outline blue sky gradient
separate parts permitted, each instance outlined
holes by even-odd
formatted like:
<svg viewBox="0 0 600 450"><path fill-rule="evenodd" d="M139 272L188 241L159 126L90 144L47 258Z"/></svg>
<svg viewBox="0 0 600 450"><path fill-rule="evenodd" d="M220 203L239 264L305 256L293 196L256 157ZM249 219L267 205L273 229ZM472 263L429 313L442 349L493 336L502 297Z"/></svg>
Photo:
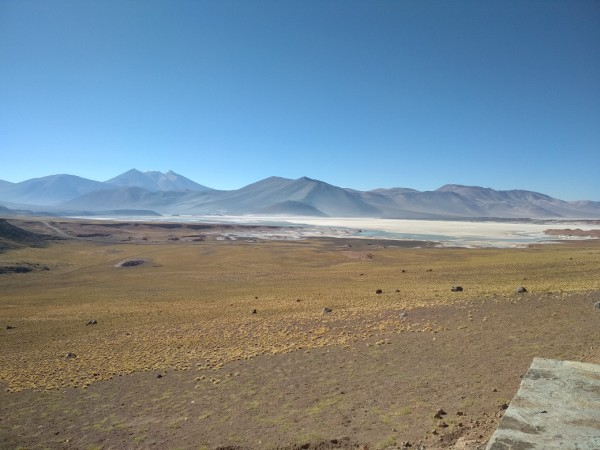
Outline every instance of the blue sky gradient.
<svg viewBox="0 0 600 450"><path fill-rule="evenodd" d="M366 190L381 187L408 187L431 191L448 182L504 189L523 188L568 200L600 198L600 1L329 1L232 1L73 0L69 1L0 0L0 178L13 182L56 173L69 173L103 181L134 167L141 170L173 170L200 183L217 189L234 189L272 175L295 178L305 175L344 187Z"/></svg>

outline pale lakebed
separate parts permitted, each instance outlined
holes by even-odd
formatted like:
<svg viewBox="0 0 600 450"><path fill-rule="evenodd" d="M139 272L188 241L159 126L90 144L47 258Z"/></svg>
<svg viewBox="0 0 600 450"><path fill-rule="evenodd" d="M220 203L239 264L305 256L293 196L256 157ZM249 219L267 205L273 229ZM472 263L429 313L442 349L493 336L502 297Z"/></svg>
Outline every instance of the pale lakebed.
<svg viewBox="0 0 600 450"><path fill-rule="evenodd" d="M226 224L248 225L248 229L238 229L222 233L224 238L230 239L247 238L278 239L292 240L313 237L368 238L378 239L431 241L442 247L521 247L536 243L546 243L569 239L573 240L579 238L566 236L557 237L544 234L544 230L572 228L591 229L584 221L552 220L505 220L501 221L485 220L411 220L401 219L312 217L292 216L258 216L254 215L234 216L221 215L189 216L179 215L177 216L145 217L94 217L98 220L129 220L133 221ZM81 217L77 219L90 219Z"/></svg>

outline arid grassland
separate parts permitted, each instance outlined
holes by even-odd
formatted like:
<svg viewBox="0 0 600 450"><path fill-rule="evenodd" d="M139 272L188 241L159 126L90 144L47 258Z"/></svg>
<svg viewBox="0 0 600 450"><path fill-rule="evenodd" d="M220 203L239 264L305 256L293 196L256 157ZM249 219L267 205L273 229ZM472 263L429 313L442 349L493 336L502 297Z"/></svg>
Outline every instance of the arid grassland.
<svg viewBox="0 0 600 450"><path fill-rule="evenodd" d="M231 448L395 448L404 446L476 448L486 441L534 356L600 362L600 311L593 306L600 298L600 240L576 241L517 249L474 249L426 248L424 244L345 239L318 239L283 241L218 239L219 229L195 230L130 224L110 226L72 222L50 224L34 221L17 223L27 229L64 238L40 247L23 246L0 253L0 267L30 266L31 272L0 274L0 437L1 448ZM441 419L432 417L440 407L447 413ZM515 294L517 286L526 286L527 293ZM463 286L463 292L451 292L452 286Z"/></svg>

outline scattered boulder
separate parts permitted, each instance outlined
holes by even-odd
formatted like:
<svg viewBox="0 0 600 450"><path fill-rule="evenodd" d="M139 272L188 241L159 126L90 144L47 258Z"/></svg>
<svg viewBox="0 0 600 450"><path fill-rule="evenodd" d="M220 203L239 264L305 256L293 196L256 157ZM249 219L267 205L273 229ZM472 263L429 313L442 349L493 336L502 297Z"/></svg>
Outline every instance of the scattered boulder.
<svg viewBox="0 0 600 450"><path fill-rule="evenodd" d="M119 263L114 266L116 267L125 268L130 267L134 267L142 265L147 261L143 260L127 260Z"/></svg>
<svg viewBox="0 0 600 450"><path fill-rule="evenodd" d="M76 358L78 356L74 353L72 352L67 352L65 356L66 361L67 360Z"/></svg>
<svg viewBox="0 0 600 450"><path fill-rule="evenodd" d="M441 408L437 410L434 416L435 419L442 419L443 417L444 416L448 414Z"/></svg>
<svg viewBox="0 0 600 450"><path fill-rule="evenodd" d="M520 286L515 289L515 293L518 294L526 293L528 292L526 288L522 286Z"/></svg>
<svg viewBox="0 0 600 450"><path fill-rule="evenodd" d="M451 289L452 292L461 292L463 291L463 287L461 286L453 286Z"/></svg>
<svg viewBox="0 0 600 450"><path fill-rule="evenodd" d="M327 314L332 313L332 309L328 307L324 307L322 310L323 315L324 314Z"/></svg>
<svg viewBox="0 0 600 450"><path fill-rule="evenodd" d="M87 326L94 325L98 324L97 323L97 320L93 319L95 320L91 320L86 323Z"/></svg>
<svg viewBox="0 0 600 450"><path fill-rule="evenodd" d="M594 308L600 310L600 301L598 301L594 304Z"/></svg>
<svg viewBox="0 0 600 450"><path fill-rule="evenodd" d="M382 289L377 289L375 293L377 294L381 294L383 293Z"/></svg>
<svg viewBox="0 0 600 450"><path fill-rule="evenodd" d="M7 325L6 328L8 330L14 329L16 327L9 325Z"/></svg>

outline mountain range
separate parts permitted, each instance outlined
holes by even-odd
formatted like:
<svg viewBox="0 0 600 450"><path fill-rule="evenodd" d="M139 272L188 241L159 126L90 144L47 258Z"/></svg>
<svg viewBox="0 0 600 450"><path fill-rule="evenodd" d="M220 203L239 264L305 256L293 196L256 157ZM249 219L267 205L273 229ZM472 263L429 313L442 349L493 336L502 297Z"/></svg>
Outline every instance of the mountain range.
<svg viewBox="0 0 600 450"><path fill-rule="evenodd" d="M523 190L496 190L487 188L449 184L432 191L419 191L407 188L379 189L364 191L338 187L325 182L305 177L294 179L269 177L236 190L217 190L202 185L172 171L164 173L156 171L143 172L133 169L104 182L91 180L72 175L52 175L16 183L0 180L0 212L16 209L67 215L125 211L129 214L148 214L153 212L161 214L282 215L424 219L455 218L600 218L600 202L586 201L563 201L544 194Z"/></svg>

